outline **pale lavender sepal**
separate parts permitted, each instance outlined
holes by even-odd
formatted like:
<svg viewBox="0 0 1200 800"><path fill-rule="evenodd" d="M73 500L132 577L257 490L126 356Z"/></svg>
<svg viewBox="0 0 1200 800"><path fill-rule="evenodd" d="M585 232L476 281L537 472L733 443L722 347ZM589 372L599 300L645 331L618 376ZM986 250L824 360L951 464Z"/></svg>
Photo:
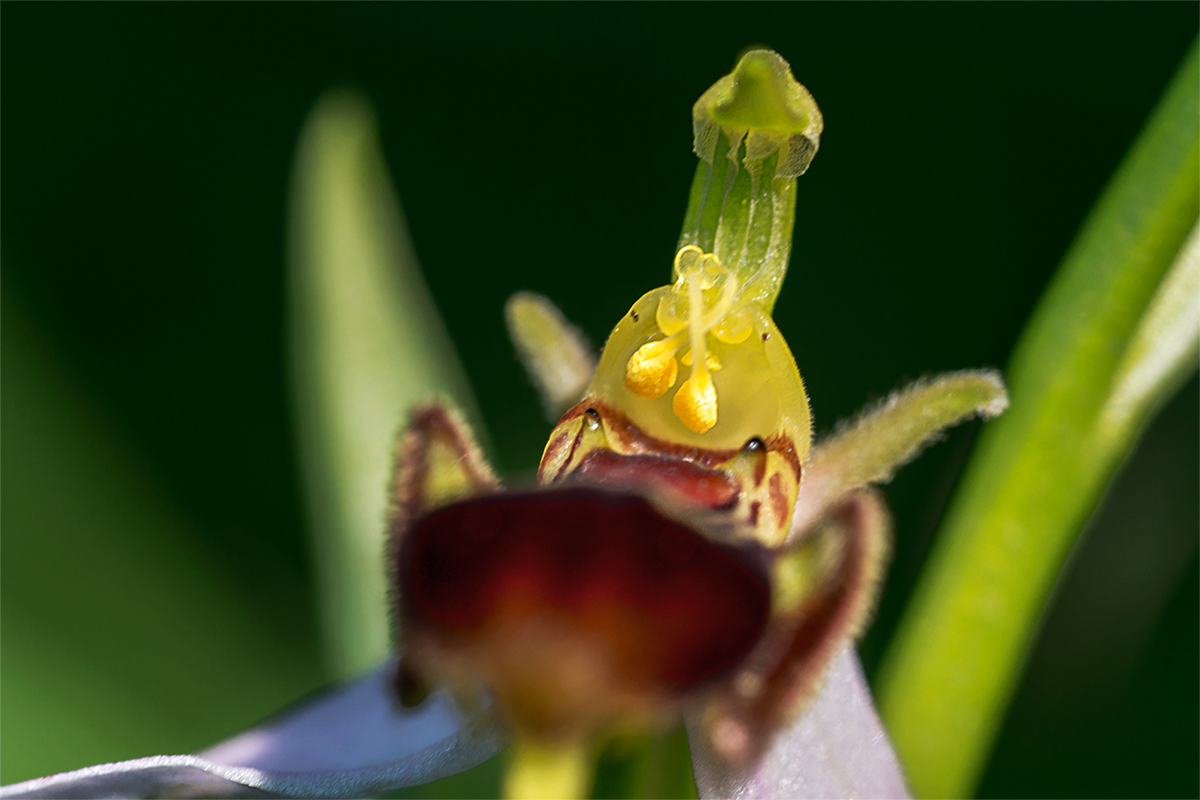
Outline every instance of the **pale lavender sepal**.
<svg viewBox="0 0 1200 800"><path fill-rule="evenodd" d="M689 718L688 731L696 782L700 798L736 798L740 800L778 800L782 798L911 798L899 764L876 711L856 653L850 647L835 656L824 677L824 685L801 717L790 727L778 733L758 768L747 774L730 769L714 757L698 724Z"/></svg>
<svg viewBox="0 0 1200 800"><path fill-rule="evenodd" d="M158 756L92 767L0 788L0 798L69 797L356 797L424 783L466 770L497 754L506 742L489 709L465 721L444 694L434 694L414 710L399 709L395 704L388 684L395 664L391 661L372 674L303 704L198 755Z"/></svg>

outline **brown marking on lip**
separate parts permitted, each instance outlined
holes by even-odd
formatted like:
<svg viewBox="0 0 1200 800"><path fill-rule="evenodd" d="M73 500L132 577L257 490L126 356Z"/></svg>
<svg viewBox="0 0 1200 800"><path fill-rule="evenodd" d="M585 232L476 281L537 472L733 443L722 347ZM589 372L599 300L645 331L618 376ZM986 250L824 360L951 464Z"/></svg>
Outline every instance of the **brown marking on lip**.
<svg viewBox="0 0 1200 800"><path fill-rule="evenodd" d="M803 469L796 452L794 443L789 436L780 432L771 435L766 442L768 452L773 452L783 457L788 464L792 467L797 483L801 482Z"/></svg>
<svg viewBox="0 0 1200 800"><path fill-rule="evenodd" d="M771 509L778 524L785 524L789 505L787 493L783 485L782 475L778 472L772 474L768 486L768 500L771 504Z"/></svg>
<svg viewBox="0 0 1200 800"><path fill-rule="evenodd" d="M684 445L655 437L645 433L623 412L611 404L591 398L587 398L565 413L558 423L560 425L581 415L589 409L595 409L603 421L609 441L620 445L617 449L627 454L655 454L693 461L709 468L714 468L729 460L738 451L734 449L715 450Z"/></svg>
<svg viewBox="0 0 1200 800"><path fill-rule="evenodd" d="M651 455L621 455L606 449L596 449L586 454L576 469L571 473L572 477L615 488L627 488L635 491L644 491L647 486L664 487L687 497L691 501L713 510L729 510L737 504L741 489L724 471L705 468L693 462Z"/></svg>
<svg viewBox="0 0 1200 800"><path fill-rule="evenodd" d="M586 399L568 410L558 422L559 426L585 413L587 409L595 409L603 421L609 441L621 445L616 449L627 454L657 454L695 462L709 468L716 468L728 461L736 455L738 449L713 449L684 445L649 435L629 419L628 415L612 404L592 398ZM801 466L793 443L788 435L782 432L774 432L764 442L767 452L779 453L790 464L799 480L801 473Z"/></svg>
<svg viewBox="0 0 1200 800"><path fill-rule="evenodd" d="M749 512L749 522L752 527L757 527L759 515L761 507L761 501L755 501L750 505Z"/></svg>
<svg viewBox="0 0 1200 800"><path fill-rule="evenodd" d="M573 437L567 432L563 432L554 437L548 444L544 452L537 474L537 479L540 483L545 477L545 465L554 459L565 445L566 441Z"/></svg>
<svg viewBox="0 0 1200 800"><path fill-rule="evenodd" d="M561 475L570 465L574 459L584 435L584 431L585 423L576 434L572 441L569 451L560 468L559 474Z"/></svg>
<svg viewBox="0 0 1200 800"><path fill-rule="evenodd" d="M480 642L489 642L494 632L548 620L597 644L607 674L620 682L618 690L672 696L727 673L753 649L767 625L772 601L764 549L756 545L720 544L663 515L641 497L580 487L518 494L489 495L438 508L412 525L395 559L406 629L436 642L443 651L476 659ZM559 658L555 639L540 644L546 652L528 654L530 658ZM475 665L498 670L485 654ZM504 685L508 674L491 675L494 686ZM570 688L547 686L546 694Z"/></svg>

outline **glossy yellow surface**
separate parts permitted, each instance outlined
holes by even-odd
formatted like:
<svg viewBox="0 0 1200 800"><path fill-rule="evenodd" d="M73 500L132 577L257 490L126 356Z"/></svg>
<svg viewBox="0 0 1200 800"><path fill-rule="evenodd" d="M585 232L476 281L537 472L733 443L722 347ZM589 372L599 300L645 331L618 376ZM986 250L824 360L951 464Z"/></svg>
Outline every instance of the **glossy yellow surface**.
<svg viewBox="0 0 1200 800"><path fill-rule="evenodd" d="M801 463L807 453L810 425L807 398L793 358L775 324L757 302L744 296L736 276L714 256L688 245L676 254L676 283L645 294L617 325L607 343L588 395L610 401L624 410L648 435L713 449L738 448L753 436L764 439L781 430L794 440ZM687 377L679 381L681 369Z"/></svg>

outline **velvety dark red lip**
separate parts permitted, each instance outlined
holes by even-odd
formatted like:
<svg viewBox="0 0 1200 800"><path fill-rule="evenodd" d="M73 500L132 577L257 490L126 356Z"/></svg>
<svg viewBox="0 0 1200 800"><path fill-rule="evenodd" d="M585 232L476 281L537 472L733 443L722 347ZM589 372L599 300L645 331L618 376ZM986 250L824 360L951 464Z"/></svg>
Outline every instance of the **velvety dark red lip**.
<svg viewBox="0 0 1200 800"><path fill-rule="evenodd" d="M723 471L704 467L693 462L653 455L620 455L604 448L597 448L586 455L569 475L569 479L588 481L617 488L629 487L636 488L661 487L673 490L700 506L715 510L729 510L737 504L740 492L738 485Z"/></svg>
<svg viewBox="0 0 1200 800"><path fill-rule="evenodd" d="M757 643L769 616L771 598L764 551L756 545L736 546L712 542L690 528L664 516L643 498L582 487L479 497L437 509L416 522L404 535L397 563L401 599L407 621L462 643L498 624L511 623L525 617L548 617L604 639L627 679L679 690L712 678L734 666Z"/></svg>

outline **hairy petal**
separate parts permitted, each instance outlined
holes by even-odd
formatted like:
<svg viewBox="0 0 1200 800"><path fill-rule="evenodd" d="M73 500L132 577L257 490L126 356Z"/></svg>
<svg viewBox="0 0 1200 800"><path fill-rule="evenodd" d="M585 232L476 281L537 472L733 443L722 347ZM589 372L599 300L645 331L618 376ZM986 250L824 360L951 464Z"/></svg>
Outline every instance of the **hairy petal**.
<svg viewBox="0 0 1200 800"><path fill-rule="evenodd" d="M800 718L776 736L764 758L752 769L740 770L714 755L698 722L689 718L688 728L696 785L701 798L788 798L801 797L910 798L901 768L875 709L856 654L849 646L836 655L826 673L821 691Z"/></svg>
<svg viewBox="0 0 1200 800"><path fill-rule="evenodd" d="M596 357L589 342L580 330L569 322L549 299L535 293L521 292L510 297L505 306L505 316L509 334L533 384L538 391L547 419L554 423L569 408L580 400L596 369Z"/></svg>
<svg viewBox="0 0 1200 800"><path fill-rule="evenodd" d="M873 607L889 539L890 524L883 500L873 489L863 489L836 505L818 526L799 537L799 543L778 558L774 568L775 614L757 645L726 683L709 697L701 713L693 716L711 745L710 755L725 760L734 774L751 773L771 749L774 738L789 727L815 698L834 657L855 640Z"/></svg>
<svg viewBox="0 0 1200 800"><path fill-rule="evenodd" d="M470 428L456 410L440 403L428 403L415 408L409 416L409 425L397 440L395 466L390 491L389 525L393 536L400 536L411 522L434 508L471 496L499 490L500 484L490 465L484 457Z"/></svg>
<svg viewBox="0 0 1200 800"><path fill-rule="evenodd" d="M158 756L96 766L0 788L0 798L173 797L356 797L424 783L468 769L498 753L506 740L488 708L470 719L462 719L446 697L438 693L413 710L399 709L389 685L396 665L390 661L370 675L308 701L251 730L196 755Z"/></svg>
<svg viewBox="0 0 1200 800"><path fill-rule="evenodd" d="M889 481L897 469L912 459L943 430L976 415L986 418L997 416L1007 408L1008 398L1002 377L994 370L966 370L919 381L891 395L880 405L865 412L814 449L806 467L792 522L792 535L808 529L841 497L861 486Z"/></svg>

